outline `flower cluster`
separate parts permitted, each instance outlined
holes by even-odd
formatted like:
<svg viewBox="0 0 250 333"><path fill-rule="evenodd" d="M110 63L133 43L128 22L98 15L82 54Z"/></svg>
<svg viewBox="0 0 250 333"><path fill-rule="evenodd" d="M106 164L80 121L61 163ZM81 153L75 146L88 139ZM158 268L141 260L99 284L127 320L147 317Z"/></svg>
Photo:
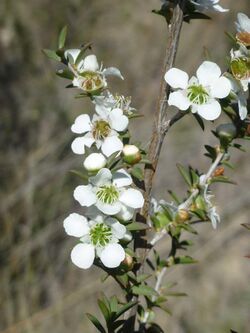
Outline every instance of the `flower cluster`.
<svg viewBox="0 0 250 333"><path fill-rule="evenodd" d="M170 94L168 100L169 105L172 105L183 111L189 110L193 113L196 113L203 118L211 121L217 119L221 114L222 109L220 100L227 98L233 101L236 100L238 104L239 119L244 120L247 116L247 100L248 86L250 82L250 19L244 13L239 13L236 22L237 33L235 37L236 47L230 51L230 70L222 75L220 68L216 63L209 61L204 61L199 67L196 72L196 76L189 77L187 73L177 68L172 68L165 73L165 80L173 90Z"/></svg>
<svg viewBox="0 0 250 333"><path fill-rule="evenodd" d="M129 116L135 111L130 105L130 99L122 96L114 96L108 91L106 76L113 75L123 78L119 70L113 67L104 69L98 63L95 55L89 55L83 58L81 50L77 49L66 50L64 54L68 66L73 75L72 85L82 90L84 95L90 97L95 111L93 115L82 114L77 117L71 127L72 132L80 135L73 140L71 147L75 154L84 155L83 165L87 173L87 183L77 186L74 192L74 197L77 202L86 209L85 216L75 213L69 215L64 221L64 227L67 234L78 238L80 243L75 246L71 253L72 262L77 266L84 269L88 268L96 261L109 268L118 267L125 257L125 250L119 242L127 237L127 229L123 223L128 223L134 216L135 210L143 206L144 200L140 191L134 188L132 178L124 166L117 169L107 166L112 158L132 165L140 160L140 152L137 147L129 145L124 146L123 137L127 132L129 123Z"/></svg>

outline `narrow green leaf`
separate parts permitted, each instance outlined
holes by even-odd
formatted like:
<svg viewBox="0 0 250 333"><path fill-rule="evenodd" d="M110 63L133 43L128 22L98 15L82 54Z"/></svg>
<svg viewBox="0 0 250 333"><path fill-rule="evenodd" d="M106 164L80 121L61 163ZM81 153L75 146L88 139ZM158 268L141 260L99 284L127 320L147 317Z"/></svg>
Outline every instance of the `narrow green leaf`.
<svg viewBox="0 0 250 333"><path fill-rule="evenodd" d="M188 186L189 185L191 188L192 184L191 179L189 174L186 170L182 165L178 163L177 166L178 169L180 173L184 179Z"/></svg>
<svg viewBox="0 0 250 333"><path fill-rule="evenodd" d="M201 117L196 113L193 113L193 115L196 120L203 131L205 130L205 126L203 121Z"/></svg>
<svg viewBox="0 0 250 333"><path fill-rule="evenodd" d="M74 76L72 72L70 70L66 69L62 70L64 69L61 69L57 71L56 74L57 76L68 79L73 80Z"/></svg>
<svg viewBox="0 0 250 333"><path fill-rule="evenodd" d="M178 197L173 191L169 190L168 191L169 194L175 202L179 205L181 202L181 201Z"/></svg>
<svg viewBox="0 0 250 333"><path fill-rule="evenodd" d="M141 274L137 276L137 282L140 283L146 280L152 276L151 274Z"/></svg>
<svg viewBox="0 0 250 333"><path fill-rule="evenodd" d="M152 287L145 285L142 285L138 286L134 286L132 287L132 291L135 295L152 296L158 296L158 294Z"/></svg>
<svg viewBox="0 0 250 333"><path fill-rule="evenodd" d="M56 61L61 61L61 59L56 53L54 50L47 49L43 49L42 52L49 58Z"/></svg>
<svg viewBox="0 0 250 333"><path fill-rule="evenodd" d="M115 316L115 319L117 319L127 311L131 308L137 304L137 301L132 301L130 302L129 302L121 307L117 312Z"/></svg>
<svg viewBox="0 0 250 333"><path fill-rule="evenodd" d="M118 301L116 296L112 296L110 300L110 309L112 313L116 313L118 310Z"/></svg>
<svg viewBox="0 0 250 333"><path fill-rule="evenodd" d="M106 332L104 328L97 318L89 313L86 313L86 314L88 318L98 330L98 331L102 333L106 333Z"/></svg>
<svg viewBox="0 0 250 333"><path fill-rule="evenodd" d="M67 26L64 26L60 32L58 40L58 48L60 49L64 48L67 34Z"/></svg>
<svg viewBox="0 0 250 333"><path fill-rule="evenodd" d="M110 323L109 322L111 316L110 312L108 308L104 302L102 300L98 299L98 305L106 321L106 323Z"/></svg>
<svg viewBox="0 0 250 333"><path fill-rule="evenodd" d="M133 222L131 223L126 226L127 230L132 231L136 231L148 229L150 227L147 224L138 222Z"/></svg>
<svg viewBox="0 0 250 333"><path fill-rule="evenodd" d="M215 176L217 177L213 177L210 181L211 185L213 183L220 182L225 183L232 184L236 185L237 183L231 180L227 177L223 176Z"/></svg>
<svg viewBox="0 0 250 333"><path fill-rule="evenodd" d="M172 297L170 296L177 297L184 297L188 296L186 293L182 292L170 292L166 293L166 295Z"/></svg>
<svg viewBox="0 0 250 333"><path fill-rule="evenodd" d="M198 262L198 261L189 256L179 256L181 257L176 257L175 260L175 264L193 264Z"/></svg>
<svg viewBox="0 0 250 333"><path fill-rule="evenodd" d="M249 230L250 230L250 223L245 223L241 224L242 226Z"/></svg>
<svg viewBox="0 0 250 333"><path fill-rule="evenodd" d="M141 168L137 166L134 166L131 170L131 172L132 176L133 176L139 180L142 181L144 178L143 172Z"/></svg>

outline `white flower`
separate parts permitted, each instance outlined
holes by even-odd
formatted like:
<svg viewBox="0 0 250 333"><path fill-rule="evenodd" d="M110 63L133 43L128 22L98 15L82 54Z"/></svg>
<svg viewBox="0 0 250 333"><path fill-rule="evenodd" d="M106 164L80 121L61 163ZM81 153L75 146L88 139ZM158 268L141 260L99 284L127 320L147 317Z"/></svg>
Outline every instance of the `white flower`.
<svg viewBox="0 0 250 333"><path fill-rule="evenodd" d="M105 167L107 161L105 157L100 153L92 153L86 158L83 164L86 170L91 172L98 171L103 168Z"/></svg>
<svg viewBox="0 0 250 333"><path fill-rule="evenodd" d="M80 49L71 49L64 52L65 58L69 61L68 65L70 69L74 74L74 78L72 82L73 85L82 89L87 93L93 94L97 93L101 91L107 86L106 77L110 75L118 76L123 79L122 75L118 69L114 67L110 67L106 69L103 69L102 66L99 66L97 59L95 55L89 55L82 59L78 63L78 57L81 51Z"/></svg>
<svg viewBox="0 0 250 333"><path fill-rule="evenodd" d="M226 98L230 92L231 88L229 80L225 77L221 75L221 71L217 64L209 61L204 61L199 67L196 73L197 77L193 77L189 80L188 74L183 71L176 68L172 68L166 72L165 77L166 82L173 88L178 90L170 93L168 103L177 107L181 110L187 110L190 106L192 112L197 113L206 120L215 120L221 115L221 107L217 99Z"/></svg>
<svg viewBox="0 0 250 333"><path fill-rule="evenodd" d="M229 11L229 9L225 9L223 8L218 4L220 0L190 0L190 2L194 4L198 10L202 12L202 11L211 10L221 12L225 12Z"/></svg>
<svg viewBox="0 0 250 333"><path fill-rule="evenodd" d="M238 32L245 32L250 33L250 19L246 14L242 13L238 13L237 16L237 22L235 22L236 26Z"/></svg>
<svg viewBox="0 0 250 333"><path fill-rule="evenodd" d="M132 188L125 188L132 184L132 177L123 169L116 171L113 175L109 169L103 168L98 172L96 176L89 178L89 185L81 185L77 187L74 192L74 198L83 206L88 207L95 206L102 212L107 215L125 214L126 211L130 212L135 209L143 207L144 201L143 197L140 191Z"/></svg>
<svg viewBox="0 0 250 333"><path fill-rule="evenodd" d="M99 257L104 266L111 268L118 267L125 257L125 252L122 246L118 242L126 235L126 227L118 222L116 219L99 215L97 221L89 220L85 217L79 214L73 213L68 216L64 221L64 227L65 231L68 235L80 238L81 243L77 244L71 251L71 259L74 264L79 267L85 269L89 268L93 263L96 256Z"/></svg>
<svg viewBox="0 0 250 333"><path fill-rule="evenodd" d="M95 102L97 108L100 107L108 108L111 110L115 108L118 108L122 110L124 114L128 115L132 115L135 110L135 108L131 107L131 97L125 97L122 95L117 95L113 96L109 91L105 91L99 96L95 96L94 99L94 104Z"/></svg>
<svg viewBox="0 0 250 333"><path fill-rule="evenodd" d="M71 128L72 132L79 134L85 133L85 135L81 137L76 138L72 143L72 149L74 153L79 154L85 154L85 146L91 147L94 142L96 146L99 150L101 148L103 154L108 157L112 155L113 153L121 151L123 149L123 145L122 141L118 138L118 133L126 130L129 122L127 117L123 113L121 109L113 109L110 111L109 109L102 107L96 107L96 111L99 112L99 115L94 115L91 122L89 115L85 114L78 116L75 121Z"/></svg>
<svg viewBox="0 0 250 333"><path fill-rule="evenodd" d="M241 121L242 120L244 120L247 116L248 112L247 105L247 94L244 90L242 85L240 81L235 79L234 77L229 74L226 76L229 78L231 85L231 87L234 97L236 100L238 104L238 108Z"/></svg>
<svg viewBox="0 0 250 333"><path fill-rule="evenodd" d="M248 91L248 85L250 82L250 51L243 45L241 45L239 49L240 50L234 51L233 48L230 52L231 60L231 69L232 73L235 78L235 79L239 80L241 85L243 89L243 91Z"/></svg>

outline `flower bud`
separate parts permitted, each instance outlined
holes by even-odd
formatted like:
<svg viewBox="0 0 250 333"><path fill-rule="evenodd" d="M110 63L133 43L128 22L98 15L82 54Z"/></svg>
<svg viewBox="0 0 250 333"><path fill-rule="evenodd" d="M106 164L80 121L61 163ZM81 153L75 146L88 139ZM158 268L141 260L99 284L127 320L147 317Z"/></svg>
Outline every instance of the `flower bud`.
<svg viewBox="0 0 250 333"><path fill-rule="evenodd" d="M216 133L217 133L220 139L222 146L228 146L229 143L236 137L237 133L237 131L235 125L231 123L226 123L228 124L223 124L219 125L216 129Z"/></svg>
<svg viewBox="0 0 250 333"><path fill-rule="evenodd" d="M140 151L138 147L134 145L125 145L122 151L123 156L123 160L127 163L131 165L133 165L137 163L141 160L141 156Z"/></svg>
<svg viewBox="0 0 250 333"><path fill-rule="evenodd" d="M130 255L126 253L125 255L125 259L123 260L121 264L122 264L124 268L128 271L132 270L134 263L132 256L130 256Z"/></svg>
<svg viewBox="0 0 250 333"><path fill-rule="evenodd" d="M104 167L105 167L106 163L106 158L100 153L92 153L86 158L83 164L86 170L90 172L97 172Z"/></svg>
<svg viewBox="0 0 250 333"><path fill-rule="evenodd" d="M247 79L249 78L249 74L250 60L246 57L236 57L238 58L234 58L231 62L231 70L234 77L238 80Z"/></svg>
<svg viewBox="0 0 250 333"><path fill-rule="evenodd" d="M188 211L189 210L183 209L179 209L175 217L176 224L177 223L183 223L189 220L190 219L190 215Z"/></svg>
<svg viewBox="0 0 250 333"><path fill-rule="evenodd" d="M237 41L238 41L244 45L246 46L250 46L250 33L245 31L241 32L240 32L236 34L236 37Z"/></svg>

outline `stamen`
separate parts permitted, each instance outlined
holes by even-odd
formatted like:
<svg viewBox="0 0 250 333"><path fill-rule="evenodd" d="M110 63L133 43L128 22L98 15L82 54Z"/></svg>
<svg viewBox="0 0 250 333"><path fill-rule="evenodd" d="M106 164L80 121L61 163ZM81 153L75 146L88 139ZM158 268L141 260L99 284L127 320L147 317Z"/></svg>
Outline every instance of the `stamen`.
<svg viewBox="0 0 250 333"><path fill-rule="evenodd" d="M95 139L100 140L102 140L106 138L109 134L111 130L109 123L103 120L99 120L94 123L94 125L92 133Z"/></svg>
<svg viewBox="0 0 250 333"><path fill-rule="evenodd" d="M115 186L111 185L99 187L96 193L97 198L104 203L108 204L112 204L117 201L119 197L119 193Z"/></svg>
<svg viewBox="0 0 250 333"><path fill-rule="evenodd" d="M188 87L188 91L187 96L192 103L202 105L200 104L205 104L208 100L209 99L209 95L208 93L202 85L193 85Z"/></svg>
<svg viewBox="0 0 250 333"><path fill-rule="evenodd" d="M110 227L103 223L98 223L100 224L96 224L90 231L90 235L91 241L95 246L104 246L108 243L109 243L112 237L112 234L111 227Z"/></svg>

